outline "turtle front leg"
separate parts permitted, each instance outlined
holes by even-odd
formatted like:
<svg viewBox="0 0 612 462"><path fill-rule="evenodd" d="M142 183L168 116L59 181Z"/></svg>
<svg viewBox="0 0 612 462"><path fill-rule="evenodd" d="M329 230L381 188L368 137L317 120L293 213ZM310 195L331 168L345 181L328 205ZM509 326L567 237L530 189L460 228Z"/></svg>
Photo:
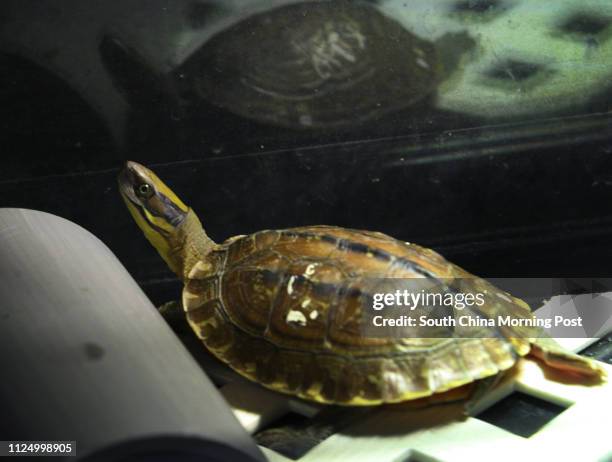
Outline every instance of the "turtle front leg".
<svg viewBox="0 0 612 462"><path fill-rule="evenodd" d="M504 371L489 377L474 382L471 393L464 406L464 414L467 416L472 416L476 414L481 410L479 405L482 399L492 391L502 380L507 373Z"/></svg>

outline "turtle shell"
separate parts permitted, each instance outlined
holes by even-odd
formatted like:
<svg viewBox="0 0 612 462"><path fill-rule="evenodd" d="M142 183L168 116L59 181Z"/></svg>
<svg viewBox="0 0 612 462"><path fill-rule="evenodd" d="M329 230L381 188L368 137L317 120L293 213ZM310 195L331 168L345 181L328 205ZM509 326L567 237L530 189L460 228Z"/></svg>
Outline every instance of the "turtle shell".
<svg viewBox="0 0 612 462"><path fill-rule="evenodd" d="M253 15L215 35L181 67L181 81L191 100L193 94L233 113L262 122L293 128L316 128L346 125L365 120L409 106L429 95L436 87L439 80L440 67L434 45L418 37L371 5L345 1L331 2L306 2L287 5Z"/></svg>
<svg viewBox="0 0 612 462"><path fill-rule="evenodd" d="M487 328L483 331L458 331L445 336L408 327L391 337L366 335L372 307L365 295L374 288L368 281L389 281L400 284L406 281L432 282L446 290L476 291L486 294L485 302L476 314L483 317L506 315L521 318L532 318L531 312L526 304L450 263L434 251L396 240L384 234L322 226L263 232L235 238L219 246L206 261L192 270L183 292L183 302L189 322L209 350L241 374L272 389L320 402L353 405L366 405L415 399L446 391L513 367L518 358L530 351L530 338L536 334L528 328Z"/></svg>

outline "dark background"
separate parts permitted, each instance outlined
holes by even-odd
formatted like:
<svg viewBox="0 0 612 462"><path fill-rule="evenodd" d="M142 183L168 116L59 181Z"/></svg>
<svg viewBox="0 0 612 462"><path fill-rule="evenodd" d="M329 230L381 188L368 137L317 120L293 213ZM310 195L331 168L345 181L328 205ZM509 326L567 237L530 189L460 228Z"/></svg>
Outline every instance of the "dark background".
<svg viewBox="0 0 612 462"><path fill-rule="evenodd" d="M433 248L473 273L487 277L606 277L611 275L612 237L612 123L609 112L610 92L605 87L587 105L539 119L495 122L480 120L433 109L434 95L413 108L341 129L304 131L269 126L241 118L202 102L188 111L177 110L147 63L133 59L129 46L100 34L88 49L109 76L124 117L119 121L91 103L88 93L96 89L75 85L69 71L83 65L78 59L63 65L62 71L42 65L32 47L1 46L0 61L0 206L38 209L62 216L83 226L105 242L157 304L179 295L180 286L132 221L117 192L115 176L127 158L148 165L198 213L210 236L217 240L262 229L325 224L382 231L392 236ZM169 70L162 78L171 82L182 69ZM12 15L19 15L19 3L13 3ZM66 13L62 19L69 22L75 18Z"/></svg>

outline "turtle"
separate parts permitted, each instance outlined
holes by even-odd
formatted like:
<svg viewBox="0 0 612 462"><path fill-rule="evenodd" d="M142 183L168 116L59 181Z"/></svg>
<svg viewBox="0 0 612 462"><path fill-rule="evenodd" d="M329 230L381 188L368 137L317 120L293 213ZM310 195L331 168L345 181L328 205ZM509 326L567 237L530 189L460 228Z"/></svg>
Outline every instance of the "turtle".
<svg viewBox="0 0 612 462"><path fill-rule="evenodd" d="M550 367L585 382L605 381L606 371L595 361L565 351L551 339L543 338L534 327L494 327L451 331L442 336L430 335L439 331L405 327L393 336L367 335L366 324L370 322L372 310L365 293L375 287L367 281L409 281L428 282L445 293L486 293L483 306L474 306L473 313L483 318L505 315L526 319L534 318L528 304L449 262L433 250L395 239L383 233L320 225L261 231L248 235L233 236L218 245L208 236L193 209L187 206L150 169L129 160L119 176L120 192L133 218L170 268L183 281L182 306L189 325L211 353L243 376L270 389L319 403L352 406L363 406L440 398L469 384L485 384L462 397L467 403L490 388L490 384L512 368L528 353Z"/></svg>
<svg viewBox="0 0 612 462"><path fill-rule="evenodd" d="M235 114L264 123L295 129L337 128L371 120L389 113L411 107L435 94L439 85L455 72L461 59L477 43L465 32L450 32L433 41L420 37L370 3L343 0L298 2L275 7L249 15L216 33L185 61L176 72L179 91L184 101L206 101Z"/></svg>

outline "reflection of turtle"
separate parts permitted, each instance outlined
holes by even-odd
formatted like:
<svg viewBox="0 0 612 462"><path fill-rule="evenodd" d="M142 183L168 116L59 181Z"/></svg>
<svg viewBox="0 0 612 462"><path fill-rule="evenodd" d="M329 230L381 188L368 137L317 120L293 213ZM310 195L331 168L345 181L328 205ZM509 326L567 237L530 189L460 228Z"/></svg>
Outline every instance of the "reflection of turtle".
<svg viewBox="0 0 612 462"><path fill-rule="evenodd" d="M352 405L363 405L410 400L424 397L443 398L440 393L494 376L514 366L520 357L531 352L552 367L577 376L598 380L604 377L604 371L594 362L562 350L551 340L533 339L538 333L534 328L488 328L489 336L471 338L457 334L445 337L415 338L415 329L406 328L405 337L377 338L366 336L364 330L371 307L365 301L363 284L368 278L430 281L454 291L445 281L460 281L463 291L487 293L486 303L474 310L481 318L495 318L499 315L532 318L527 305L448 262L431 250L398 241L384 234L325 226L314 226L275 231L263 231L247 236L237 236L217 245L206 235L198 219L152 171L130 161L119 179L121 193L134 219L171 268L184 280L183 304L189 323L210 351L241 374L272 389L319 402Z"/></svg>
<svg viewBox="0 0 612 462"><path fill-rule="evenodd" d="M217 34L179 70L187 88L198 96L234 113L260 121L295 128L325 127L347 125L411 106L433 93L442 78L458 61L457 57L442 63L437 46L414 35L371 5L345 1L333 2L307 2L288 5L252 16ZM472 46L474 42L463 34L453 34L459 39L454 40L448 35L441 39L447 55L460 55L463 50Z"/></svg>

